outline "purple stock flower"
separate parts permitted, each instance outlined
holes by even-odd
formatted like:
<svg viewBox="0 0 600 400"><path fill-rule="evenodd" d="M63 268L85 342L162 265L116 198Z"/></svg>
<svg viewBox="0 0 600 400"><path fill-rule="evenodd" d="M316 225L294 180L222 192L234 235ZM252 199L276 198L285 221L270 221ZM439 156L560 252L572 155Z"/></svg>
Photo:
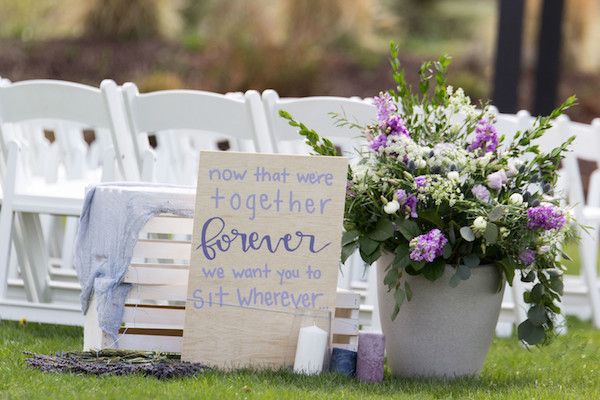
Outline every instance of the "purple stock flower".
<svg viewBox="0 0 600 400"><path fill-rule="evenodd" d="M416 209L418 201L417 197L413 194L407 194L405 190L400 189L396 191L396 197L401 207L404 207L405 213L409 214L413 218L417 218L418 216Z"/></svg>
<svg viewBox="0 0 600 400"><path fill-rule="evenodd" d="M489 202L490 197L490 193L486 187L480 184L476 184L471 190L473 195L479 200L485 203Z"/></svg>
<svg viewBox="0 0 600 400"><path fill-rule="evenodd" d="M550 205L543 205L545 206L532 207L527 210L528 222L528 229L540 229L549 230L562 228L566 224L566 219L563 213L558 207Z"/></svg>
<svg viewBox="0 0 600 400"><path fill-rule="evenodd" d="M347 180L346 189L346 195L349 197L353 198L356 196L356 192L353 190L353 186L354 186L353 182L349 180Z"/></svg>
<svg viewBox="0 0 600 400"><path fill-rule="evenodd" d="M389 135L400 135L411 136L407 128L406 128L404 120L398 115L393 115L385 122L384 129L389 129Z"/></svg>
<svg viewBox="0 0 600 400"><path fill-rule="evenodd" d="M528 266L532 264L535 260L536 254L534 250L529 249L525 249L519 254L519 258L523 265Z"/></svg>
<svg viewBox="0 0 600 400"><path fill-rule="evenodd" d="M371 150L376 152L385 147L387 143L387 137L386 135L382 133L377 136L373 139L369 145L369 147Z"/></svg>
<svg viewBox="0 0 600 400"><path fill-rule="evenodd" d="M396 106L394 105L391 97L389 93L385 92L380 92L379 96L373 97L373 102L377 109L377 117L380 124L382 126L387 122L393 112L397 110Z"/></svg>
<svg viewBox="0 0 600 400"><path fill-rule="evenodd" d="M427 183L427 179L426 176L421 175L414 178L415 184L417 189L419 189L425 187Z"/></svg>
<svg viewBox="0 0 600 400"><path fill-rule="evenodd" d="M475 137L472 143L468 147L468 151L473 151L478 149L482 149L485 153L495 151L498 146L498 133L496 127L486 119L481 119L478 124L475 130Z"/></svg>
<svg viewBox="0 0 600 400"><path fill-rule="evenodd" d="M506 182L507 182L508 178L504 170L501 170L496 172L492 173L487 176L487 185L492 189L496 190L500 190Z"/></svg>
<svg viewBox="0 0 600 400"><path fill-rule="evenodd" d="M409 258L414 261L423 261L432 262L437 257L442 255L444 246L449 242L443 233L439 229L435 228L425 234L418 236L411 240L410 245L411 252L410 253Z"/></svg>

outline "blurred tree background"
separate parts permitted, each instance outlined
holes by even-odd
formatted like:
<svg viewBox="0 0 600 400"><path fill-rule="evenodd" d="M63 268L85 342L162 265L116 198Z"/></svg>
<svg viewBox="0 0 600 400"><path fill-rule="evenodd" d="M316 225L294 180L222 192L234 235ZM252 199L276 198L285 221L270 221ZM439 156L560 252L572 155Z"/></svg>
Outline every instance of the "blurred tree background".
<svg viewBox="0 0 600 400"><path fill-rule="evenodd" d="M135 81L143 91L185 87L221 92L274 88L283 96L301 96L312 95L371 96L391 84L387 58L389 40L397 40L402 50L402 62L413 72L423 60L447 53L455 57L450 80L475 98L485 99L491 94L497 15L497 0L119 0L0 0L0 75L13 80L40 78L62 79L97 85L103 78L112 78L118 82ZM600 105L595 99L600 88L600 48L596 45L600 35L600 2L596 0L567 0L560 94L564 97L574 92L579 94L581 105L573 111L572 118L587 121L600 114ZM531 108L530 90L535 62L535 47L541 0L527 0L524 46L524 67L519 101L522 108Z"/></svg>

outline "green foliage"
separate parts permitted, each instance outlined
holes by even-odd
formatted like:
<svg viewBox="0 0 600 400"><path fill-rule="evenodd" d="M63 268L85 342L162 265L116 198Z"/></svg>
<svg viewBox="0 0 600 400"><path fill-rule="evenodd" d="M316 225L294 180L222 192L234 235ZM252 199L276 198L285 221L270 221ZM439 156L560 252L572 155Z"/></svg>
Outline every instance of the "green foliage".
<svg viewBox="0 0 600 400"><path fill-rule="evenodd" d="M283 110L279 110L279 116L287 120L290 126L299 128L298 134L306 138L306 144L312 148L316 155L329 156L336 156L337 152L335 147L331 141L325 137L321 137L317 132L303 124L294 120L292 116L287 112Z"/></svg>
<svg viewBox="0 0 600 400"><path fill-rule="evenodd" d="M362 128L338 115L334 115L337 125L362 129L371 151L359 151L360 162L349 171L344 225L347 232L342 243L342 261L357 249L365 263L372 264L386 251L395 254L383 280L396 301L395 316L410 297L403 283L403 274L420 275L432 281L441 278L447 266L455 268L449 284L454 287L470 277L473 269L483 265L495 264L505 280L512 284L515 275L534 284L523 300L531 305L530 317L519 330L519 338L529 344L546 343L553 337L554 319L562 293L561 242L570 235L569 225L555 229L530 229L528 225L528 209L543 203L552 204L564 217L566 210L560 209L560 199L551 195L558 167L573 138L547 153L541 152L536 142L547 132L556 118L575 102L574 96L568 99L548 116L538 118L531 129L516 134L514 140L505 145L493 126L494 118L486 102L478 110L460 88L451 88L446 82L451 59L447 56L423 63L417 72L419 79L417 91L410 87L398 57L398 46L392 43L390 61L395 87L375 100L381 120ZM335 155L335 146L325 138L281 110L280 115L296 128L317 155ZM441 232L444 240L438 244L427 241L438 240L426 235L436 229ZM521 255L532 253L535 260L527 265ZM531 190L536 184L539 190Z"/></svg>

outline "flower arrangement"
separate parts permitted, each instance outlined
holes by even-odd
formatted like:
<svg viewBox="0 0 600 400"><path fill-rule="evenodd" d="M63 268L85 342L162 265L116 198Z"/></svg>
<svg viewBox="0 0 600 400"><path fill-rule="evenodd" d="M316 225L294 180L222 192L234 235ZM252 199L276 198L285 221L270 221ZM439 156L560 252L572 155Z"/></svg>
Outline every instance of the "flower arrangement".
<svg viewBox="0 0 600 400"><path fill-rule="evenodd" d="M446 85L446 73L451 60L446 55L433 62L426 62L419 69L419 86L416 94L407 83L399 62L397 46L391 45L391 64L396 87L374 97L378 121L361 129L366 140L365 149L358 150L358 162L349 169L342 247L343 262L357 249L365 263L372 264L386 251L396 255L384 278L384 284L393 292L396 303L393 320L404 301L411 301L412 291L407 282L401 283L402 274L421 275L432 281L441 277L448 264L455 269L449 285L457 286L471 275L471 269L494 263L510 285L518 272L522 281L532 283L523 298L530 306L527 319L518 328L519 338L529 344L545 343L551 337L563 287L561 259L567 258L560 246L571 233L572 220L568 211L560 207L558 197L553 194L560 162L573 138L548 153L543 153L535 143L551 126L552 121L576 101L572 96L548 116L537 118L530 129L518 132L509 141L495 126L495 117L488 104L473 105L462 89ZM337 155L331 141L297 121L284 110L279 114L296 128L318 155ZM337 123L355 125L337 115Z"/></svg>

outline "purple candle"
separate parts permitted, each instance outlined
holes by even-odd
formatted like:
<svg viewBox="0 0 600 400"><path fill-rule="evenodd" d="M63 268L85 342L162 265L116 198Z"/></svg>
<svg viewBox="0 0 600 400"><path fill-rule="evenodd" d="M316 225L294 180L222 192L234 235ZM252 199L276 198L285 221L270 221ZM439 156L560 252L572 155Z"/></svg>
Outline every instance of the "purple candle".
<svg viewBox="0 0 600 400"><path fill-rule="evenodd" d="M356 372L356 377L363 382L381 382L383 379L384 363L385 341L384 335L382 333L372 332L360 332L358 339L358 348Z"/></svg>

